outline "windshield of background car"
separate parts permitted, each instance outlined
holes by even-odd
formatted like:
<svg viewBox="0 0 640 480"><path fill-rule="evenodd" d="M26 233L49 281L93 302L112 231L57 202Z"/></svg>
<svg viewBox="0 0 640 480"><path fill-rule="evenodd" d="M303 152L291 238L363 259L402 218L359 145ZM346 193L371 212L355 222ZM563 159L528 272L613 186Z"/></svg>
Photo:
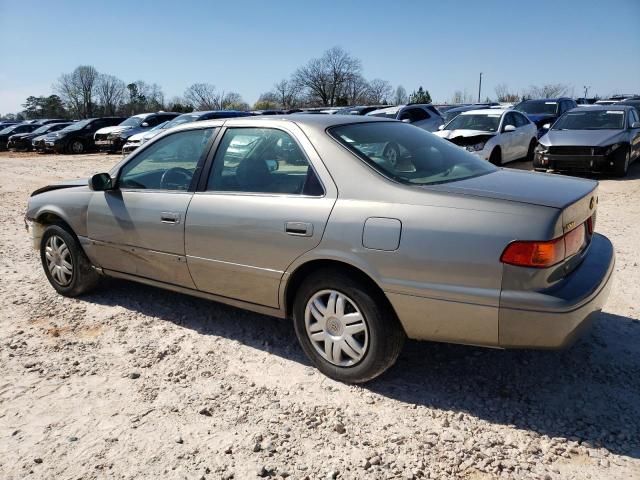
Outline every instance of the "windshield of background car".
<svg viewBox="0 0 640 480"><path fill-rule="evenodd" d="M585 111L574 111L565 113L552 127L553 130L588 130L611 129L624 129L624 119L625 115L623 110L589 110L585 109Z"/></svg>
<svg viewBox="0 0 640 480"><path fill-rule="evenodd" d="M398 110L394 110L390 111L384 111L376 113L370 113L369 115L377 117L392 119L396 119L398 112Z"/></svg>
<svg viewBox="0 0 640 480"><path fill-rule="evenodd" d="M125 126L136 127L143 123L144 119L145 118L139 117L129 117L129 118L120 123L118 126Z"/></svg>
<svg viewBox="0 0 640 480"><path fill-rule="evenodd" d="M539 101L531 101L523 102L516 106L514 109L527 114L556 114L558 105L558 103L553 101L547 101L541 100Z"/></svg>
<svg viewBox="0 0 640 480"><path fill-rule="evenodd" d="M5 128L1 130L0 129L0 134L5 134L9 133L13 131L17 125L12 125L10 126Z"/></svg>
<svg viewBox="0 0 640 480"><path fill-rule="evenodd" d="M446 111L443 115L444 122L446 123L450 121L462 113L461 111L452 111L448 110L450 111Z"/></svg>
<svg viewBox="0 0 640 480"><path fill-rule="evenodd" d="M460 114L444 126L443 130L455 130L459 129L474 130L490 132L497 132L499 125L501 116L500 112L495 114L466 114L464 115Z"/></svg>
<svg viewBox="0 0 640 480"><path fill-rule="evenodd" d="M329 134L383 175L405 184L418 185L430 185L451 182L479 176L496 171L496 167L459 147L420 128L402 123L390 122L371 122L336 126L329 129Z"/></svg>
<svg viewBox="0 0 640 480"><path fill-rule="evenodd" d="M184 114L175 118L169 122L166 126L166 128L171 128L175 126L196 121L199 117L201 115L195 114Z"/></svg>
<svg viewBox="0 0 640 480"><path fill-rule="evenodd" d="M46 133L51 129L53 128L52 125L43 125L32 132L32 133L37 134L42 134Z"/></svg>
<svg viewBox="0 0 640 480"><path fill-rule="evenodd" d="M88 125L91 121L91 119L86 119L88 120L79 121L72 124L68 126L61 130L59 131L61 132L79 130L83 128Z"/></svg>

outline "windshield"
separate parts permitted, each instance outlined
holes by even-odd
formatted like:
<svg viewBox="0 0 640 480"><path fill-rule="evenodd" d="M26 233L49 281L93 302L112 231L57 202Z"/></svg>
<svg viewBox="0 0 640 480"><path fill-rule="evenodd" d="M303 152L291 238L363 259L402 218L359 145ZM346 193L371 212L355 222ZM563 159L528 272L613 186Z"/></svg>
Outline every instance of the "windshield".
<svg viewBox="0 0 640 480"><path fill-rule="evenodd" d="M402 183L417 185L430 185L457 181L493 172L497 169L487 162L451 143L415 126L393 122L371 122L337 126L330 129L330 134L380 173Z"/></svg>
<svg viewBox="0 0 640 480"><path fill-rule="evenodd" d="M83 128L87 125L93 120L91 119L87 119L85 120L79 121L72 124L66 127L59 132L70 131L79 130Z"/></svg>
<svg viewBox="0 0 640 480"><path fill-rule="evenodd" d="M124 121L119 124L119 126L127 126L134 127L138 126L144 121L144 117L137 117L133 116L128 118Z"/></svg>
<svg viewBox="0 0 640 480"><path fill-rule="evenodd" d="M574 111L568 112L559 119L552 127L553 130L588 130L611 129L624 129L624 110L589 110L585 109L585 111Z"/></svg>
<svg viewBox="0 0 640 480"><path fill-rule="evenodd" d="M12 125L8 127L1 130L0 129L0 134L5 134L9 133L14 130L14 128L18 125Z"/></svg>
<svg viewBox="0 0 640 480"><path fill-rule="evenodd" d="M556 114L558 105L558 103L554 101L535 100L537 101L529 101L523 102L515 106L514 109L528 114Z"/></svg>
<svg viewBox="0 0 640 480"><path fill-rule="evenodd" d="M370 113L369 115L377 117L385 118L390 119L396 119L398 112L398 110L394 109L395 110L385 111L381 111L377 113Z"/></svg>
<svg viewBox="0 0 640 480"><path fill-rule="evenodd" d="M201 116L198 114L184 114L179 116L168 122L165 128L171 128L175 126L195 121Z"/></svg>
<svg viewBox="0 0 640 480"><path fill-rule="evenodd" d="M455 118L463 112L461 111L453 111L447 110L443 115L444 122L446 123L450 121Z"/></svg>
<svg viewBox="0 0 640 480"><path fill-rule="evenodd" d="M165 121L150 129L149 131L155 131L167 128L167 125L171 122L167 121Z"/></svg>
<svg viewBox="0 0 640 480"><path fill-rule="evenodd" d="M43 125L32 132L32 133L37 134L41 134L45 133L51 129L52 127L52 125Z"/></svg>
<svg viewBox="0 0 640 480"><path fill-rule="evenodd" d="M501 116L500 112L495 114L461 114L457 116L442 128L445 130L455 130L459 129L474 130L490 132L497 132L499 125Z"/></svg>

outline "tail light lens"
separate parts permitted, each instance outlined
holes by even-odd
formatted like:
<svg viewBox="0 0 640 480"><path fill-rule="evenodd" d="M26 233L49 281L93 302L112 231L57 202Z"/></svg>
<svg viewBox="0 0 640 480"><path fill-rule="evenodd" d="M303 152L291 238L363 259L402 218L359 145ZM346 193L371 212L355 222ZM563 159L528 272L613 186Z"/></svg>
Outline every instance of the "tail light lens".
<svg viewBox="0 0 640 480"><path fill-rule="evenodd" d="M548 268L561 262L565 259L581 251L587 240L586 233L587 226L582 224L568 232L564 236L548 241L514 241L507 246L500 258L501 262L511 265L538 268Z"/></svg>

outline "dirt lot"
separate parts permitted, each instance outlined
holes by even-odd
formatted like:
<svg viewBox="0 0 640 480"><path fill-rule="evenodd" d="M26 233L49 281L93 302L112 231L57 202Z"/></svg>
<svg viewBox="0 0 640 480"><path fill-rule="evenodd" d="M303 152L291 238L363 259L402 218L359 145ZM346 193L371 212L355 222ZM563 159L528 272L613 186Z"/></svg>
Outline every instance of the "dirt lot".
<svg viewBox="0 0 640 480"><path fill-rule="evenodd" d="M409 342L394 369L366 387L347 386L327 379L311 368L298 347L291 324L217 304L122 281L108 281L97 292L77 300L59 297L47 283L36 252L32 251L22 221L29 192L50 182L107 170L119 157L94 154L74 157L0 153L0 222L0 478L90 479L95 478L355 478L640 478L640 165L634 165L627 180L602 179L597 230L611 237L618 255L614 284L605 312L591 334L570 349L560 352L501 351L449 345Z"/></svg>

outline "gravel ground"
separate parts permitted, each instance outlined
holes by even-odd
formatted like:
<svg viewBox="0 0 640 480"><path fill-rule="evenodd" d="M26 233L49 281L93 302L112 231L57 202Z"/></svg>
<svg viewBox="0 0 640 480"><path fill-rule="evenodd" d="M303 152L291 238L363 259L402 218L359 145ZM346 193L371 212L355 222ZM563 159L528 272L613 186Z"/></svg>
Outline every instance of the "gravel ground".
<svg viewBox="0 0 640 480"><path fill-rule="evenodd" d="M640 165L634 165L627 180L602 179L597 230L611 237L618 255L612 294L594 331L565 352L504 351L409 341L395 368L366 387L346 386L323 377L304 359L290 323L181 295L122 281L108 280L97 292L75 300L58 296L46 281L36 252L32 251L22 221L28 195L34 189L53 181L107 170L119 157L94 154L73 157L2 153L0 157L0 222L0 433L0 478L90 479L95 478L304 478L375 479L398 478L594 478L640 478L640 247Z"/></svg>

